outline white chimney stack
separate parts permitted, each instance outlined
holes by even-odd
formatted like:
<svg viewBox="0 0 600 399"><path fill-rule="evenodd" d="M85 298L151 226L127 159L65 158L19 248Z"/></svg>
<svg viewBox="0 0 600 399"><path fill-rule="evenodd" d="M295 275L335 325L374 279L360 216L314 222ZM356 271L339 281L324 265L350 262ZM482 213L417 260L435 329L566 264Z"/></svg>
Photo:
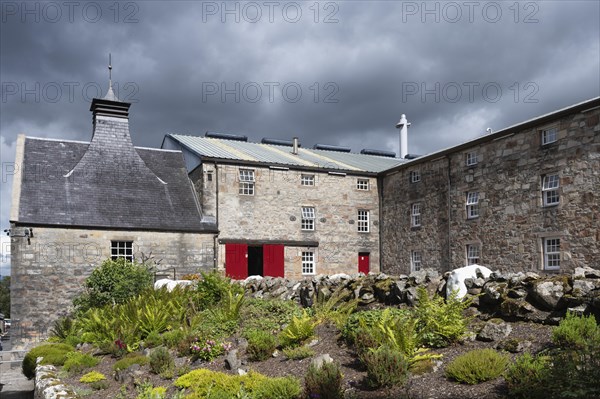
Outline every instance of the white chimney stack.
<svg viewBox="0 0 600 399"><path fill-rule="evenodd" d="M408 153L408 140L407 136L409 123L408 122L405 114L402 114L400 120L396 125L396 129L400 129L400 135L399 158L405 158Z"/></svg>

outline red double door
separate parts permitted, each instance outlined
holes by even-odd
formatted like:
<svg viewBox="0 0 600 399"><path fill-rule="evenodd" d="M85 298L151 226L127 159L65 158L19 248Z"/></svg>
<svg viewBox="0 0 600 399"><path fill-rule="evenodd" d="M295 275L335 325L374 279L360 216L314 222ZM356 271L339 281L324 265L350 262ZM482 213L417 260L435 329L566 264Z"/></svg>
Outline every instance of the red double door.
<svg viewBox="0 0 600 399"><path fill-rule="evenodd" d="M225 265L226 275L233 279L244 279L248 277L248 244L236 244L232 243L225 245ZM274 244L266 244L262 246L263 250L263 276L280 277L284 277L284 245Z"/></svg>

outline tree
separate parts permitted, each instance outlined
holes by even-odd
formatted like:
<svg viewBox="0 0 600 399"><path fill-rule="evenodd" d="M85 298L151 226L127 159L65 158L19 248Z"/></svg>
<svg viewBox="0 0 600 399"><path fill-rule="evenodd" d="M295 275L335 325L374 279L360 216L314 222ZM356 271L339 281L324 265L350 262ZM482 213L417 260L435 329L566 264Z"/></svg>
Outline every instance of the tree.
<svg viewBox="0 0 600 399"><path fill-rule="evenodd" d="M4 276L0 281L0 313L4 314L5 318L10 318L10 276Z"/></svg>

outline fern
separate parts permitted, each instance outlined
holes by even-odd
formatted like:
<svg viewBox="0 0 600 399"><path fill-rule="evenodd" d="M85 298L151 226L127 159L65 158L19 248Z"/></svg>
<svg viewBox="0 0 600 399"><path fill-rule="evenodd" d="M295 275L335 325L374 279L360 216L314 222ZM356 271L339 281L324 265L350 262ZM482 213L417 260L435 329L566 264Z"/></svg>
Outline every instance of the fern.
<svg viewBox="0 0 600 399"><path fill-rule="evenodd" d="M328 322L334 323L338 329L342 329L346 323L349 317L356 309L359 302L359 298L350 299L351 293L341 285L327 300L321 292L319 292L312 308L316 319L319 323Z"/></svg>
<svg viewBox="0 0 600 399"><path fill-rule="evenodd" d="M319 322L312 319L305 309L301 317L293 316L291 321L285 329L280 333L280 340L283 347L290 347L299 346L314 335L314 331Z"/></svg>

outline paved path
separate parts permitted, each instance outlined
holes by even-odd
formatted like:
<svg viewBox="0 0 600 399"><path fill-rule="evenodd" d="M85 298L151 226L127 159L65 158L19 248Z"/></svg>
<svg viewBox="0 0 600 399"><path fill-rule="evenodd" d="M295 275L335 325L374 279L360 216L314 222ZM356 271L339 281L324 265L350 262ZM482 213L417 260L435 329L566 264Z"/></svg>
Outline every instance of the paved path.
<svg viewBox="0 0 600 399"><path fill-rule="evenodd" d="M33 392L34 386L33 381L27 380L21 371L21 360L24 355L23 351L11 351L11 344L7 341L2 341L3 350L0 354L0 384L4 384L2 391L0 393L0 399L33 399Z"/></svg>

